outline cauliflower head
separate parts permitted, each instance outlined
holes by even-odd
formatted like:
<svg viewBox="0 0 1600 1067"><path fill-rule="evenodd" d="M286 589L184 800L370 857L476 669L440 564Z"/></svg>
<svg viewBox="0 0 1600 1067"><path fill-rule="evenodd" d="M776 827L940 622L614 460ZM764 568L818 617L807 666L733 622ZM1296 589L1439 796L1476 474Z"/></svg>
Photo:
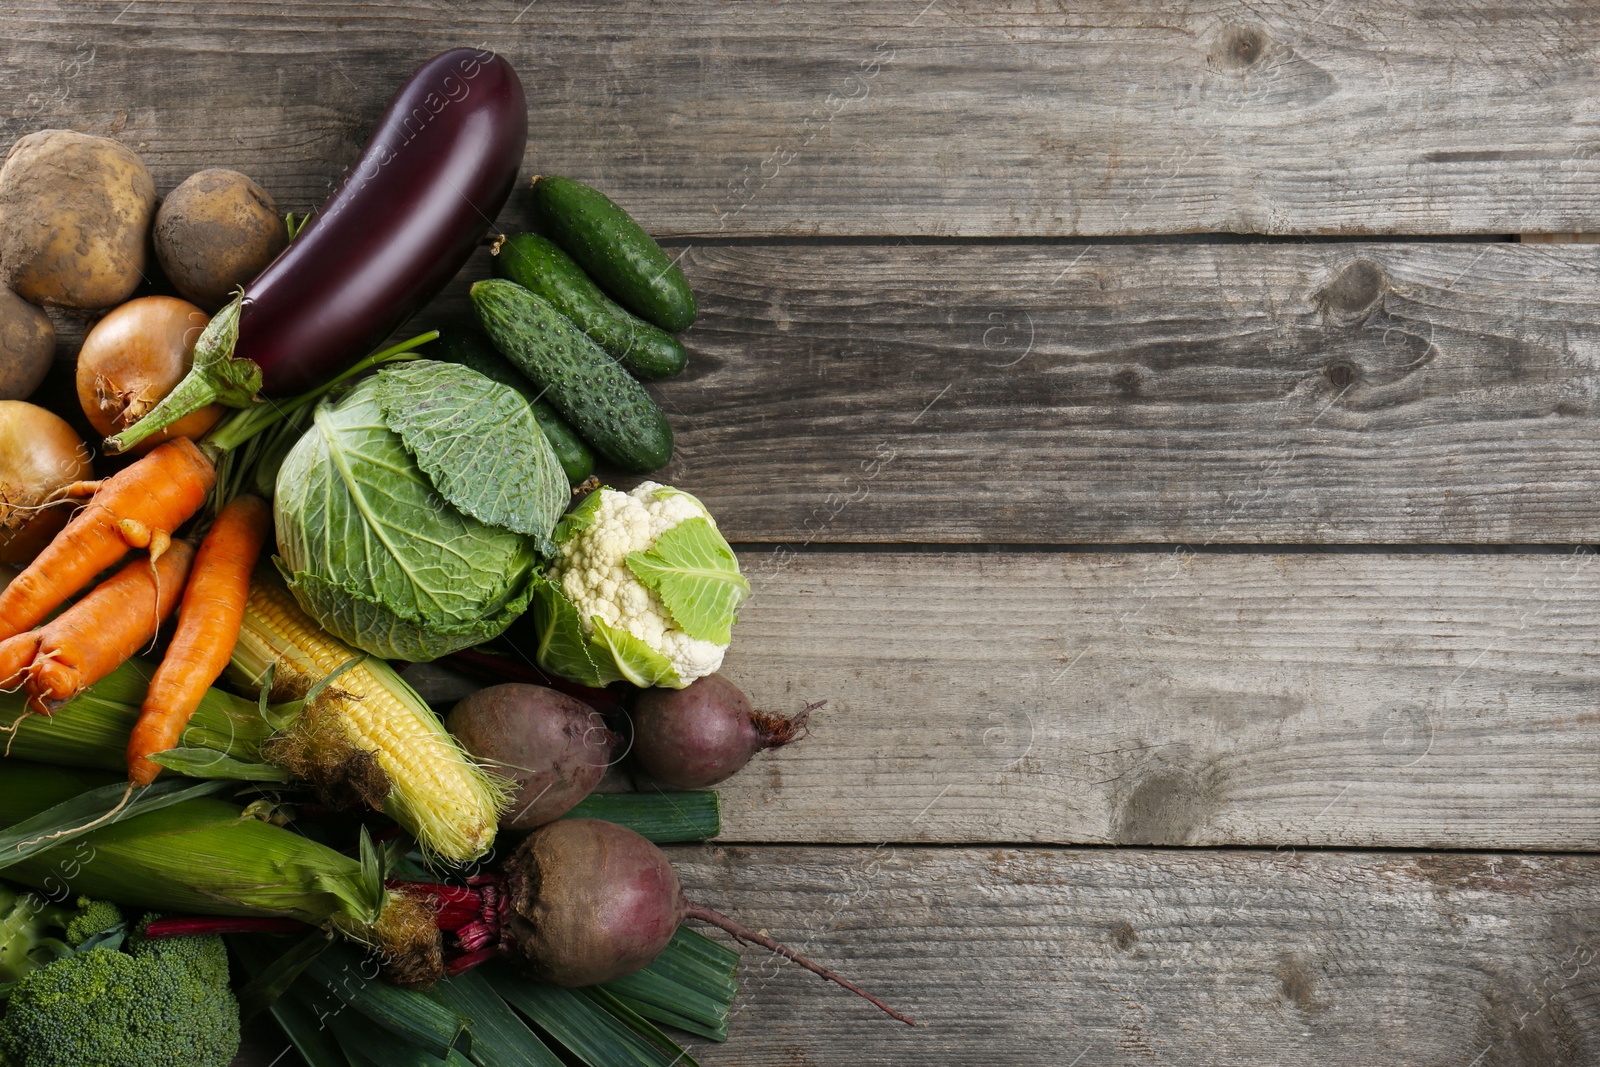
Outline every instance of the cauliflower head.
<svg viewBox="0 0 1600 1067"><path fill-rule="evenodd" d="M690 494L651 481L627 493L605 488L594 492L556 528L558 553L545 575L546 584L536 597L540 665L546 670L583 684L602 685L622 678L640 686L661 685L680 688L720 668L738 609L750 592L734 555L705 506Z"/></svg>

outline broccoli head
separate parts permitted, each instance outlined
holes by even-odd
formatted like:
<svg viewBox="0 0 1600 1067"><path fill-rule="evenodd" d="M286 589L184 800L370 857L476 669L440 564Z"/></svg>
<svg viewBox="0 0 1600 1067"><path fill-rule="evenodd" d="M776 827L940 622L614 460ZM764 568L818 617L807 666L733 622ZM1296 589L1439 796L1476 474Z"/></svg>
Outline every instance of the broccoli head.
<svg viewBox="0 0 1600 1067"><path fill-rule="evenodd" d="M75 908L52 903L33 893L0 883L0 982L14 982L30 971L72 954L72 947L121 923L123 917L113 904L81 898Z"/></svg>
<svg viewBox="0 0 1600 1067"><path fill-rule="evenodd" d="M239 1007L227 983L226 952L219 937L209 936L147 941L134 939L126 952L101 945L29 973L13 988L4 1018L0 1020L0 1057L10 1067L227 1067L239 1046Z"/></svg>
<svg viewBox="0 0 1600 1067"><path fill-rule="evenodd" d="M65 925L65 939L71 946L78 946L95 936L113 928L123 921L123 917L116 905L106 901L95 901L81 896L77 902L77 912Z"/></svg>
<svg viewBox="0 0 1600 1067"><path fill-rule="evenodd" d="M135 936L129 940L128 951L136 958L154 958L169 967L192 970L204 984L226 986L229 980L228 959L224 943L219 936L182 936L149 940L143 937L144 928L155 915L146 915L142 920Z"/></svg>

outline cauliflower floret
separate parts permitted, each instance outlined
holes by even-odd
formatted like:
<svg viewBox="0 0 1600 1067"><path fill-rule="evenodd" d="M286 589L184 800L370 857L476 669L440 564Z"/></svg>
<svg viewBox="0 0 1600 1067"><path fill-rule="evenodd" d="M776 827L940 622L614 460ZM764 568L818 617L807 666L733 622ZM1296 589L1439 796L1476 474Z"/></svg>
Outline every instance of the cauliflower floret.
<svg viewBox="0 0 1600 1067"><path fill-rule="evenodd" d="M663 485L647 481L628 493L603 488L590 527L561 546L559 558L551 564L548 575L576 608L586 635L593 633L593 617L598 617L608 626L624 630L660 653L670 662L683 684L718 671L727 646L690 637L677 626L658 595L638 580L626 563L629 553L650 550L661 535L685 520L700 517L715 521L693 497L678 492L656 497Z"/></svg>

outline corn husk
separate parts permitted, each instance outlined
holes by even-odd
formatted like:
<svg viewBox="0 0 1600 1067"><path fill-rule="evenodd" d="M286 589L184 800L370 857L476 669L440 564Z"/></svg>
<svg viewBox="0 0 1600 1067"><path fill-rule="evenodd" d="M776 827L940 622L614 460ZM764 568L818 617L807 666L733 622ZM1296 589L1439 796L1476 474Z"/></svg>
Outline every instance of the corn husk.
<svg viewBox="0 0 1600 1067"><path fill-rule="evenodd" d="M364 837L361 857L353 858L253 815L235 803L204 796L114 818L85 830L82 811L61 815L75 837L12 860L4 868L4 877L55 895L83 895L131 907L185 913L294 918L381 948L391 966L408 974L437 976L441 949L429 908L407 895L386 890L379 856ZM13 760L0 760L0 826L10 827L52 810L63 810L87 792L101 791L106 812L113 806L105 787L120 784L107 774Z"/></svg>
<svg viewBox="0 0 1600 1067"><path fill-rule="evenodd" d="M5 755L52 765L126 771L126 747L156 664L143 658L133 658L48 717L30 712L21 693L0 694L0 728L8 732ZM288 780L288 772L264 762L260 749L263 742L292 723L302 710L298 701L272 707L213 688L209 690L180 738L180 756L170 762L186 764L175 769L190 777L274 781Z"/></svg>

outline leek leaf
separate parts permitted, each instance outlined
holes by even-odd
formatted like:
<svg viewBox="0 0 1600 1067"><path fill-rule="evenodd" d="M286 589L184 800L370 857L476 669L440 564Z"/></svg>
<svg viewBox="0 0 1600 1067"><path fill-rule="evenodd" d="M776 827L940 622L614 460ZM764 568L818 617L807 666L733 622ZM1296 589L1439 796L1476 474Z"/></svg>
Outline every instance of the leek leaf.
<svg viewBox="0 0 1600 1067"><path fill-rule="evenodd" d="M568 818L596 818L622 825L658 844L701 841L716 837L720 831L720 807L718 793L706 791L590 794L563 817Z"/></svg>
<svg viewBox="0 0 1600 1067"><path fill-rule="evenodd" d="M472 1021L473 1043L469 1058L480 1067L562 1067L562 1062L512 1009L500 997L480 973L470 971L438 983L428 994Z"/></svg>

